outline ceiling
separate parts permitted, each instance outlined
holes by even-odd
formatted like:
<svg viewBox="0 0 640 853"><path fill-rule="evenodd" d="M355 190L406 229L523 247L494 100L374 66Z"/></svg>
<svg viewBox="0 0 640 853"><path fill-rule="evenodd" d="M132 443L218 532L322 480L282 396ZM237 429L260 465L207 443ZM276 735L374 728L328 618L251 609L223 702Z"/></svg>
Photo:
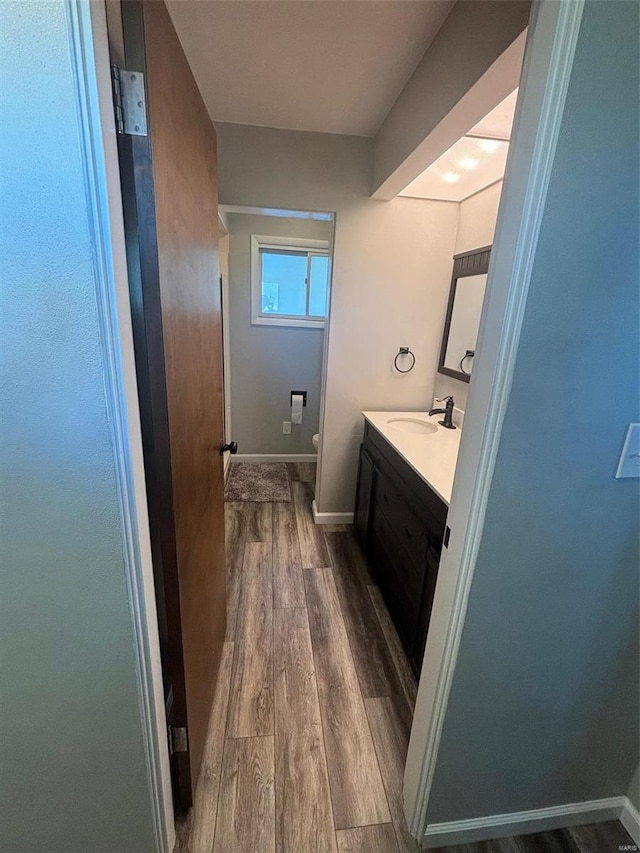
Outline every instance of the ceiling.
<svg viewBox="0 0 640 853"><path fill-rule="evenodd" d="M168 8L212 120L289 129L366 136L374 136L453 6L455 0L301 0L292 3L287 0L168 0Z"/></svg>
<svg viewBox="0 0 640 853"><path fill-rule="evenodd" d="M475 125L469 132L469 134L479 136L485 136L489 138L510 140L518 92L518 88L490 112L487 116Z"/></svg>
<svg viewBox="0 0 640 853"><path fill-rule="evenodd" d="M516 89L470 130L406 187L399 195L409 197L460 202L501 179L504 175L518 91Z"/></svg>

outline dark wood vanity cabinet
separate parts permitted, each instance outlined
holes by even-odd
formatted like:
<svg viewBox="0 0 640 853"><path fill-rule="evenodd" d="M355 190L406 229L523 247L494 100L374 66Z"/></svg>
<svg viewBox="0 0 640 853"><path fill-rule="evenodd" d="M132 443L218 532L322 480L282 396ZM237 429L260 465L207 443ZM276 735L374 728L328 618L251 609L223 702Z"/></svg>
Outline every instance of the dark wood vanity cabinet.
<svg viewBox="0 0 640 853"><path fill-rule="evenodd" d="M376 581L380 588L414 672L419 674L423 658L445 528L448 507L415 472L377 430L367 422L360 454L355 516L356 528Z"/></svg>

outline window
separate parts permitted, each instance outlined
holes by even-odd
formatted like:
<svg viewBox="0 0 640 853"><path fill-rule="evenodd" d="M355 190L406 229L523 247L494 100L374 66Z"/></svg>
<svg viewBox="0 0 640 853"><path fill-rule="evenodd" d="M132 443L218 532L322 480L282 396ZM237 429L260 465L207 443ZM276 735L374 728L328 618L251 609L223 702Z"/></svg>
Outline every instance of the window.
<svg viewBox="0 0 640 853"><path fill-rule="evenodd" d="M329 259L327 242L294 238L261 237L253 235L252 240L252 323L262 325L279 325L303 327L323 328L328 305Z"/></svg>

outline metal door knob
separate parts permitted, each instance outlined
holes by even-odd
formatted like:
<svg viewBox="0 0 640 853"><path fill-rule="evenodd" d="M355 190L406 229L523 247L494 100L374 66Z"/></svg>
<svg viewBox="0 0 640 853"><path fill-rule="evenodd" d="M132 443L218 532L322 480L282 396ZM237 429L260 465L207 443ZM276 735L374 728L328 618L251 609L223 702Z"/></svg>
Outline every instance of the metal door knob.
<svg viewBox="0 0 640 853"><path fill-rule="evenodd" d="M233 441L229 443L220 443L220 455L227 451L234 455L238 452L238 446L237 442Z"/></svg>

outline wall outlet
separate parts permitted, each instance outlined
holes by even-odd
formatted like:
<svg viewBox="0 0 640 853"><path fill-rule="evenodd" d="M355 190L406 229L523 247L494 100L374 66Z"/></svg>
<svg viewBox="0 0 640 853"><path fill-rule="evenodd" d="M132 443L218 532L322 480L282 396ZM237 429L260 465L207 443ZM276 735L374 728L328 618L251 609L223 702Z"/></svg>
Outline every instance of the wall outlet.
<svg viewBox="0 0 640 853"><path fill-rule="evenodd" d="M292 434L291 433L291 428L292 426L291 421L283 421L283 428L282 430L283 434L288 435Z"/></svg>

